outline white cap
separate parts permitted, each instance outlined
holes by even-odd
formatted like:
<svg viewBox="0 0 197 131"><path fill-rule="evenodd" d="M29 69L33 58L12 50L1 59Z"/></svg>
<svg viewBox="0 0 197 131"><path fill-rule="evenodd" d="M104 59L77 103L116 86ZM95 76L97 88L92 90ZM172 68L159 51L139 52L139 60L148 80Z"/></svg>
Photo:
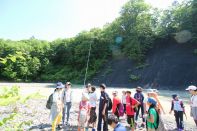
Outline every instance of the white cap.
<svg viewBox="0 0 197 131"><path fill-rule="evenodd" d="M58 82L56 85L56 88L64 88L64 84L63 86L62 82Z"/></svg>
<svg viewBox="0 0 197 131"><path fill-rule="evenodd" d="M197 87L193 85L192 85L188 86L189 87L185 90L197 90Z"/></svg>

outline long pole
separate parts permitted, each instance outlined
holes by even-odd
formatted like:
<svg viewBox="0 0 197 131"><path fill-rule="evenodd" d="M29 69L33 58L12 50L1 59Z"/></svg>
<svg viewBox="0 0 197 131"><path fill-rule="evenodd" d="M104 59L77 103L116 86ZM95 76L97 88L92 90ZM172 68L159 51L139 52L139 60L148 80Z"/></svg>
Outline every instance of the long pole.
<svg viewBox="0 0 197 131"><path fill-rule="evenodd" d="M88 61L87 59L86 69L84 81L84 86L85 88L87 75L89 65L89 61L90 57L91 49L92 42L90 42L88 56Z"/></svg>

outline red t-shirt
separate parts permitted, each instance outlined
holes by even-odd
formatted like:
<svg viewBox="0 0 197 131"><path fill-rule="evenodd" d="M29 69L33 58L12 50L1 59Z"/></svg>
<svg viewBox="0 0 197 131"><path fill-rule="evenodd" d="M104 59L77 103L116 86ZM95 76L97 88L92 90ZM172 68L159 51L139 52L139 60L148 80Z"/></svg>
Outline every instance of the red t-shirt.
<svg viewBox="0 0 197 131"><path fill-rule="evenodd" d="M120 99L116 97L114 98L113 99L112 112L115 113L116 111L117 106L120 102Z"/></svg>
<svg viewBox="0 0 197 131"><path fill-rule="evenodd" d="M131 107L137 104L137 100L129 96L126 96L126 114L129 115L134 115L134 109ZM132 105L131 106L131 104L132 104Z"/></svg>

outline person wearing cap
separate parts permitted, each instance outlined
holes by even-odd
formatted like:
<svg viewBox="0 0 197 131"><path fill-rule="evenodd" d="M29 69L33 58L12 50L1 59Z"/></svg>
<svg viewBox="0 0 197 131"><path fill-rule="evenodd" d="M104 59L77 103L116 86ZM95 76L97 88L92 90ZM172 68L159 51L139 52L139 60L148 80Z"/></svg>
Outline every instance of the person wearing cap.
<svg viewBox="0 0 197 131"><path fill-rule="evenodd" d="M62 116L62 107L63 109L62 96L61 98L62 94L62 89L64 88L64 84L63 86L62 82L58 82L56 85L56 88L53 94L53 103L51 107L50 114L50 118L52 125L52 131L56 131L55 130L57 124L59 129L60 129L59 123L60 123Z"/></svg>
<svg viewBox="0 0 197 131"><path fill-rule="evenodd" d="M184 129L183 122L183 113L185 113L184 104L183 106L183 101L179 99L177 94L173 94L172 96L173 100L172 99L171 109L169 113L171 114L172 111L174 111L174 114L177 126L177 129L181 131Z"/></svg>
<svg viewBox="0 0 197 131"><path fill-rule="evenodd" d="M158 99L157 89L155 92L153 89L149 89L147 93L148 98L151 97L153 97L155 99L157 103L157 107L156 107L159 114L161 114L161 109L164 115L165 113L164 109L161 103L160 102L159 97ZM148 110L147 99L143 102L147 104L143 105L145 106L144 111L146 112Z"/></svg>
<svg viewBox="0 0 197 131"><path fill-rule="evenodd" d="M191 100L190 101L191 105L189 106L191 106L191 110L190 114L193 118L197 128L197 87L193 85L192 85L190 86L185 90L189 91L189 92L191 95Z"/></svg>
<svg viewBox="0 0 197 131"><path fill-rule="evenodd" d="M155 99L151 97L149 97L147 101L148 105L149 105L148 114L147 119L146 117L147 123L147 131L155 131L158 126L159 123L157 123L157 119L159 119L158 115L159 117L157 110L156 109L156 105L157 103Z"/></svg>
<svg viewBox="0 0 197 131"><path fill-rule="evenodd" d="M107 122L108 118L108 111L107 106L109 99L109 97L107 93L105 92L106 86L105 84L101 84L100 87L101 94L99 102L99 107L98 120L97 131L104 131L108 131L108 126ZM101 130L102 120L103 122L103 129Z"/></svg>
<svg viewBox="0 0 197 131"><path fill-rule="evenodd" d="M71 83L70 82L66 82L65 87L63 91L62 96L63 100L62 98L64 106L63 111L62 121L62 125L64 125L65 123L64 124L65 120L65 114L66 112L66 125L70 124L69 123L70 111L72 104L72 94Z"/></svg>
<svg viewBox="0 0 197 131"><path fill-rule="evenodd" d="M127 129L120 123L119 122L118 118L114 115L110 115L108 118L108 125L114 129L113 131L127 131Z"/></svg>
<svg viewBox="0 0 197 131"><path fill-rule="evenodd" d="M136 89L136 93L134 94L134 98L140 102L140 104L138 105L135 117L136 122L138 120L138 116L141 108L142 122L141 127L145 127L145 120L143 116L144 114L144 95L142 93L142 88L138 86Z"/></svg>
<svg viewBox="0 0 197 131"><path fill-rule="evenodd" d="M121 102L120 98L116 95L118 95L118 92L117 91L113 91L112 96L113 94L112 107L112 112L119 120L119 110L118 112L119 109L118 108Z"/></svg>

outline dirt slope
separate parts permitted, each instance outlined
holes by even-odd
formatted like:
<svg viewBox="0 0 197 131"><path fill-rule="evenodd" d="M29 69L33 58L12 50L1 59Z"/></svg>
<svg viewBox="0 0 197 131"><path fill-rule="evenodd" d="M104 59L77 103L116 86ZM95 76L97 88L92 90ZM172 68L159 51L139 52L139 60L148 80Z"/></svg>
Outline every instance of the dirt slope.
<svg viewBox="0 0 197 131"><path fill-rule="evenodd" d="M193 53L195 48L197 48L197 44L178 44L172 40L170 41L164 41L161 43L155 44L154 48L150 50L150 51L147 55L145 67L140 69L135 67L133 62L127 58L116 58L109 61L103 68L100 73L99 73L93 78L92 82L96 84L105 83L109 86L122 87L129 87L139 85L147 87L154 87L162 89L169 89L184 88L191 83L196 84L197 80L197 56ZM131 74L139 77L140 79L137 81L133 81L129 78Z"/></svg>

